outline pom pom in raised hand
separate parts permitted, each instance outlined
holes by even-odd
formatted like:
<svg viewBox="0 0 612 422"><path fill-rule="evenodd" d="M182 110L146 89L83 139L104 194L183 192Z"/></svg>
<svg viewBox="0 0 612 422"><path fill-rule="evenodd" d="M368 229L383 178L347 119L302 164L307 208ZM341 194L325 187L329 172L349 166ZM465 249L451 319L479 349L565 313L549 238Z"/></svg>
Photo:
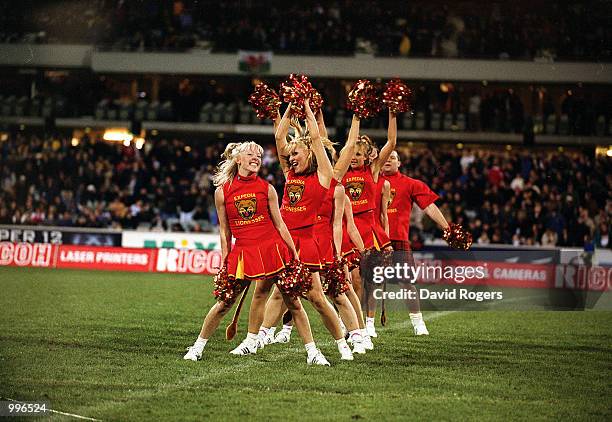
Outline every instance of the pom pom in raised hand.
<svg viewBox="0 0 612 422"><path fill-rule="evenodd" d="M304 103L305 99L310 98L310 106L315 115L319 109L320 110L323 104L323 98L314 88L306 75L302 75L290 74L287 80L281 84L280 90L283 102L291 103L291 114L299 119L306 119L306 113Z"/></svg>
<svg viewBox="0 0 612 422"><path fill-rule="evenodd" d="M444 229L443 238L449 245L451 247L455 249L468 250L471 246L473 242L472 235L461 226L460 224L450 223L448 228Z"/></svg>
<svg viewBox="0 0 612 422"><path fill-rule="evenodd" d="M347 108L353 111L355 115L361 119L365 119L370 118L378 114L382 108L382 104L376 88L369 80L362 79L355 83L348 95Z"/></svg>
<svg viewBox="0 0 612 422"><path fill-rule="evenodd" d="M278 116L278 112L281 104L280 98L274 89L271 88L266 84L262 82L257 85L254 91L250 96L248 100L255 110L256 114L259 119L274 119Z"/></svg>
<svg viewBox="0 0 612 422"><path fill-rule="evenodd" d="M312 288L312 283L311 274L307 266L299 260L293 259L279 275L277 282L277 286L281 292L293 297L297 297L306 293Z"/></svg>
<svg viewBox="0 0 612 422"><path fill-rule="evenodd" d="M412 99L413 95L412 90L399 79L394 79L386 84L386 88L383 94L383 102L388 109L394 114L411 111L412 109Z"/></svg>

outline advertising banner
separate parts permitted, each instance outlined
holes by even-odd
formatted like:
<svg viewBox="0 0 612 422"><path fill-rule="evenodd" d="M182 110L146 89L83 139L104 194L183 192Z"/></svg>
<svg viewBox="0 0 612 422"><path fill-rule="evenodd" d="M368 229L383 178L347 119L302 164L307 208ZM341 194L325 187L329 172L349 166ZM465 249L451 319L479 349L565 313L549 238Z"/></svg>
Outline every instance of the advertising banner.
<svg viewBox="0 0 612 422"><path fill-rule="evenodd" d="M215 250L220 250L220 242L218 234L204 233L186 233L156 232L124 231L123 233L121 246L132 248L157 248L184 249Z"/></svg>
<svg viewBox="0 0 612 422"><path fill-rule="evenodd" d="M6 241L16 243L20 242L35 243L99 246L121 246L121 231L96 229L65 228L61 227L29 226L14 226L0 225L0 241Z"/></svg>

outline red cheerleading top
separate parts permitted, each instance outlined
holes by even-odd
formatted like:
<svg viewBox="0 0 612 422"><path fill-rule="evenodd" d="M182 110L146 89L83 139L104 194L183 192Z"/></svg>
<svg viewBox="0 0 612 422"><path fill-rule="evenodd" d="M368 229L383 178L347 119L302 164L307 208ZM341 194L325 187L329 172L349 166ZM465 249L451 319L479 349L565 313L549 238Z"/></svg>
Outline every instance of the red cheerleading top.
<svg viewBox="0 0 612 422"><path fill-rule="evenodd" d="M282 202L280 210L281 215L286 225L289 230L311 226L315 224L317 220L317 214L323 202L328 190L320 184L317 172L297 175L292 169L287 174Z"/></svg>
<svg viewBox="0 0 612 422"><path fill-rule="evenodd" d="M382 174L379 174L378 180L375 184L374 200L375 204L374 213L375 224L376 224L382 227L381 217L382 205L382 196L385 179L382 176Z"/></svg>
<svg viewBox="0 0 612 422"><path fill-rule="evenodd" d="M335 203L334 198L335 187L338 185L338 181L336 179L332 178L329 189L326 194L317 214L317 227L329 226L331 229Z"/></svg>
<svg viewBox="0 0 612 422"><path fill-rule="evenodd" d="M372 175L370 166L364 166L356 169L350 168L342 180L345 188L345 191L351 200L352 207L354 215L364 212L372 210L376 207L375 200L375 183Z"/></svg>
<svg viewBox="0 0 612 422"><path fill-rule="evenodd" d="M223 185L226 212L232 234L236 239L253 240L269 237L272 232L277 233L276 228L273 223L268 208L268 195L269 183L255 174L247 177L236 175L231 183L227 183Z"/></svg>
<svg viewBox="0 0 612 422"><path fill-rule="evenodd" d="M391 240L408 241L410 217L413 201L422 209L424 209L440 197L435 193L423 182L409 177L398 172L391 175L380 175L390 182L391 188L390 202L387 211L389 223L389 236Z"/></svg>

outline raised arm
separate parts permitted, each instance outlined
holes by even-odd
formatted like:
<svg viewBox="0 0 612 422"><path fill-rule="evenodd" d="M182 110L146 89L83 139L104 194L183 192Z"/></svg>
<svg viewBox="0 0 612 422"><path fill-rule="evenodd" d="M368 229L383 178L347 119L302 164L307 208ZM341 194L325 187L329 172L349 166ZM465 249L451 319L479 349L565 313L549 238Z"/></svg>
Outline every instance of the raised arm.
<svg viewBox="0 0 612 422"><path fill-rule="evenodd" d="M220 228L220 240L222 256L222 260L224 263L231 249L232 243L231 245L232 234L230 229L227 215L225 207L223 187L218 187L215 191L215 205L218 217L219 224Z"/></svg>
<svg viewBox="0 0 612 422"><path fill-rule="evenodd" d="M342 185L338 184L335 188L334 193L333 233L333 240L335 251L335 256L340 257L342 249L342 236L343 238L342 222L344 213L345 191Z"/></svg>
<svg viewBox="0 0 612 422"><path fill-rule="evenodd" d="M289 172L289 166L282 157L288 155L287 148L287 136L289 131L291 120L291 103L290 103L282 117L277 124L278 116L275 122L275 135L276 147L279 160L282 169L285 174Z"/></svg>
<svg viewBox="0 0 612 422"><path fill-rule="evenodd" d="M322 109L321 109L317 112L316 117L317 123L319 130L320 135L323 139L327 139L328 135L326 127L324 122L324 118Z"/></svg>
<svg viewBox="0 0 612 422"><path fill-rule="evenodd" d="M340 153L339 158L334 167L334 178L337 180L341 180L346 173L350 165L353 156L358 135L359 135L360 121L358 117L354 114L352 121L347 141Z"/></svg>
<svg viewBox="0 0 612 422"><path fill-rule="evenodd" d="M271 218L274 225L275 226L284 242L285 242L295 258L298 259L298 254L291 236L281 216L278 203L278 198L277 194L272 185L269 185L268 192L268 206L270 213Z"/></svg>
<svg viewBox="0 0 612 422"><path fill-rule="evenodd" d="M392 152L396 148L397 140L397 119L396 114L389 111L389 117L388 134L387 141L381 150L378 157L374 162L372 166L372 173L375 179L376 179L380 171Z"/></svg>
<svg viewBox="0 0 612 422"><path fill-rule="evenodd" d="M320 184L328 189L330 185L331 179L333 176L333 168L322 143L316 119L309 105L309 99L305 99L306 123L311 140L311 148L316 158L318 167L317 171Z"/></svg>
<svg viewBox="0 0 612 422"><path fill-rule="evenodd" d="M432 203L423 210L426 215L430 218L443 230L449 227L449 224L438 207L433 203Z"/></svg>
<svg viewBox="0 0 612 422"><path fill-rule="evenodd" d="M345 199L344 214L347 221L347 232L350 239L360 252L363 253L365 249L365 246L362 239L360 234L355 224L352 211L352 207L351 202L349 197L345 193Z"/></svg>
<svg viewBox="0 0 612 422"><path fill-rule="evenodd" d="M386 179L383 184L382 196L381 211L380 218L381 224L385 231L388 237L389 235L389 223L387 211L391 196L391 191L390 182Z"/></svg>

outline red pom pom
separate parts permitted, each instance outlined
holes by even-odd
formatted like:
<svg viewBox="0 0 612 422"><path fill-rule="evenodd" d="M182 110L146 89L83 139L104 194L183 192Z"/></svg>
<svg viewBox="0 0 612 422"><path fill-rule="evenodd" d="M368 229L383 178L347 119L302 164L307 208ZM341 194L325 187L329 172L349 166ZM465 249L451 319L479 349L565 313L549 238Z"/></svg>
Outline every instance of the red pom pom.
<svg viewBox="0 0 612 422"><path fill-rule="evenodd" d="M360 119L364 119L372 117L378 114L382 108L382 104L376 88L370 81L364 79L358 81L351 90L348 95L348 99L347 108L355 113Z"/></svg>
<svg viewBox="0 0 612 422"><path fill-rule="evenodd" d="M293 259L279 275L277 282L277 286L282 293L295 297L307 293L312 287L311 273L306 265L300 261Z"/></svg>
<svg viewBox="0 0 612 422"><path fill-rule="evenodd" d="M347 261L343 258L338 259L337 256L332 263L328 266L325 272L325 278L323 281L323 287L324 293L334 297L336 297L344 293L349 290L349 286L343 266L347 265Z"/></svg>
<svg viewBox="0 0 612 422"><path fill-rule="evenodd" d="M359 268L361 263L362 258L362 254L357 250L355 249L349 254L348 254L345 260L349 266L349 270L352 270L356 268Z"/></svg>
<svg viewBox="0 0 612 422"><path fill-rule="evenodd" d="M233 303L244 288L243 283L233 278L229 277L226 264L225 263L214 278L214 289L213 293L217 300L227 303Z"/></svg>
<svg viewBox="0 0 612 422"><path fill-rule="evenodd" d="M248 101L251 103L259 119L276 119L281 103L280 98L274 89L271 88L266 84L262 82L255 87L255 91L251 94Z"/></svg>
<svg viewBox="0 0 612 422"><path fill-rule="evenodd" d="M467 250L472 246L473 241L471 233L467 232L460 224L450 223L448 228L444 230L443 238L451 247L455 249Z"/></svg>
<svg viewBox="0 0 612 422"><path fill-rule="evenodd" d="M301 75L291 74L286 81L282 83L280 88L283 101L287 103L291 103L292 115L300 119L306 119L306 114L304 104L305 99L310 98L310 106L314 114L322 108L323 102L322 96L314 89L311 83L306 75Z"/></svg>
<svg viewBox="0 0 612 422"><path fill-rule="evenodd" d="M395 79L387 83L386 88L383 94L383 102L390 111L395 114L412 110L412 97L413 95L412 90L399 79Z"/></svg>

